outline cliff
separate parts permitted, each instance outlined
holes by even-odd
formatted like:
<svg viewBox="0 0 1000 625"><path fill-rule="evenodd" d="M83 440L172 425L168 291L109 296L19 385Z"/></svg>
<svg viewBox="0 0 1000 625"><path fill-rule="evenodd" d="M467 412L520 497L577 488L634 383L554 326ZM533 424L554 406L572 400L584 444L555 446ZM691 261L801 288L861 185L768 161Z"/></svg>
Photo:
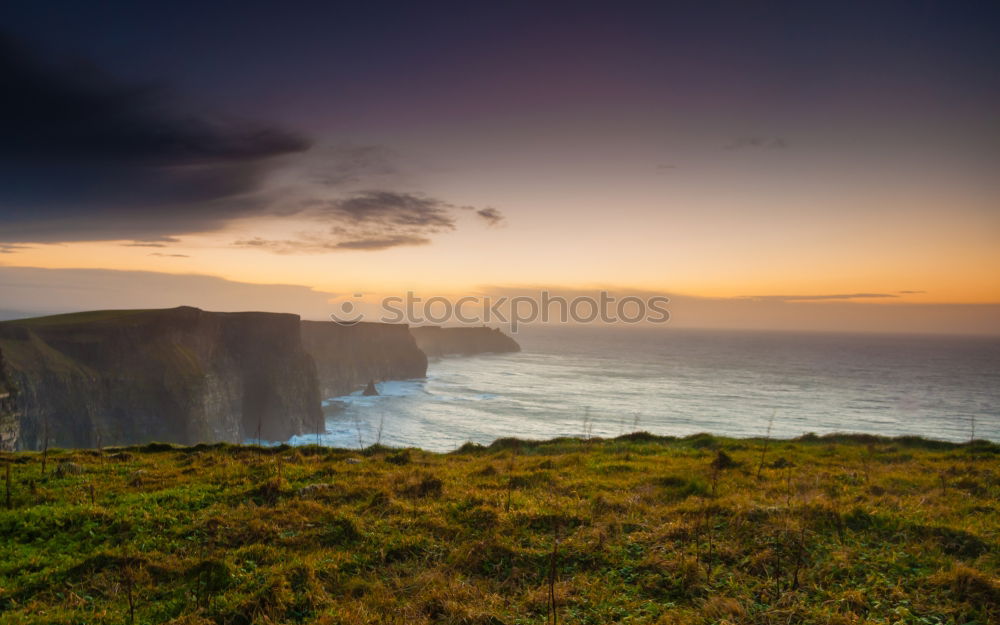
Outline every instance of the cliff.
<svg viewBox="0 0 1000 625"><path fill-rule="evenodd" d="M0 351L0 451L13 449L19 433L19 424L16 403L16 390L13 382L8 376L2 351Z"/></svg>
<svg viewBox="0 0 1000 625"><path fill-rule="evenodd" d="M499 330L486 327L467 327L443 328L436 326L411 327L410 331L422 351L430 357L439 357L449 355L470 355L486 353L520 352L520 347L516 341Z"/></svg>
<svg viewBox="0 0 1000 625"><path fill-rule="evenodd" d="M362 323L346 326L329 321L302 321L301 326L302 344L315 361L321 397L331 397L348 394L371 381L420 378L426 375L427 357L418 347L407 326L401 325L374 323Z"/></svg>
<svg viewBox="0 0 1000 625"><path fill-rule="evenodd" d="M39 449L48 430L50 445L68 447L139 443L155 440L187 444L203 441L241 441L258 436L271 441L314 430L322 418L314 363L302 347L297 315L264 313L212 313L185 307L165 310L89 312L0 323L0 342L9 382L17 391L8 397L6 414L20 413L3 444L6 448Z"/></svg>

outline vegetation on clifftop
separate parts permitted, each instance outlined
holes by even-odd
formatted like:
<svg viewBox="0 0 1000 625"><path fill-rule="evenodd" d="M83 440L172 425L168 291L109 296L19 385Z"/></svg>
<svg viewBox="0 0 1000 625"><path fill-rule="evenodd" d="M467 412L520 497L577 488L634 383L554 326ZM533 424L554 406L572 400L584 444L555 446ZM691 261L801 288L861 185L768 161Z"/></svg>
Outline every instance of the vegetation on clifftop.
<svg viewBox="0 0 1000 625"><path fill-rule="evenodd" d="M915 439L856 436L805 437L792 441L734 440L701 435L679 439L636 433L613 440L498 441L487 448L469 444L450 455L375 447L359 452L312 447L199 446L183 448L157 444L128 448L0 455L0 469L10 468L10 489L0 501L0 623L507 623L688 623L996 623L1000 618L1000 509L1000 446L984 442L956 445Z"/></svg>

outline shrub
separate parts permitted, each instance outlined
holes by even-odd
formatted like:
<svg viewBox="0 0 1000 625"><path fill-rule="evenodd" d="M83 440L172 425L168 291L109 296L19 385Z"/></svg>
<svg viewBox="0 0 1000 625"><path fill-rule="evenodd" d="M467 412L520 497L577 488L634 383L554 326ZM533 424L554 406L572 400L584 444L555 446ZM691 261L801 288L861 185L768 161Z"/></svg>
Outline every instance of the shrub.
<svg viewBox="0 0 1000 625"><path fill-rule="evenodd" d="M325 546L341 546L355 541L361 536L356 526L350 519L342 517L334 517L324 523L324 528L321 534L320 539L321 544Z"/></svg>
<svg viewBox="0 0 1000 625"><path fill-rule="evenodd" d="M438 497L442 494L443 482L439 479L429 474L425 474L415 480L411 480L400 489L400 493L405 496L413 498Z"/></svg>
<svg viewBox="0 0 1000 625"><path fill-rule="evenodd" d="M711 466L714 470L722 470L732 468L738 465L726 452L719 450L714 460L712 461Z"/></svg>
<svg viewBox="0 0 1000 625"><path fill-rule="evenodd" d="M939 573L931 578L932 582L949 590L954 600L966 602L978 607L991 607L995 610L1000 608L1000 582L973 568L959 564L948 571Z"/></svg>
<svg viewBox="0 0 1000 625"><path fill-rule="evenodd" d="M411 461L409 450L401 450L401 451L391 454L385 457L385 462L399 466L408 465Z"/></svg>
<svg viewBox="0 0 1000 625"><path fill-rule="evenodd" d="M250 491L249 495L259 503L270 505L274 505L281 498L293 492L287 481L283 478L276 477L270 479L259 485Z"/></svg>
<svg viewBox="0 0 1000 625"><path fill-rule="evenodd" d="M709 492L707 485L701 481L673 475L658 479L657 483L664 491L666 501L680 501L692 496L707 496Z"/></svg>
<svg viewBox="0 0 1000 625"><path fill-rule="evenodd" d="M689 446L695 449L714 448L718 446L719 444L718 440L710 434L706 433L698 433L685 437L683 440L687 442Z"/></svg>

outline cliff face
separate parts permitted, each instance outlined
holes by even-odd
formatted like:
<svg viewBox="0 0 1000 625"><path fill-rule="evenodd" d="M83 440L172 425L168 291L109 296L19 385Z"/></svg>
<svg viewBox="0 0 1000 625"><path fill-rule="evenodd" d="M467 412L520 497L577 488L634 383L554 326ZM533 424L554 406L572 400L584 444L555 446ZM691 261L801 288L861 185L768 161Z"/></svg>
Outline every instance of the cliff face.
<svg viewBox="0 0 1000 625"><path fill-rule="evenodd" d="M520 352L520 347L516 341L499 330L485 327L469 327L443 328L436 326L424 326L409 329L420 349L430 357L438 357L450 355L470 355L486 353Z"/></svg>
<svg viewBox="0 0 1000 625"><path fill-rule="evenodd" d="M12 407L18 413L16 434L4 445L21 449L38 449L47 430L51 446L76 447L147 442L154 440L190 444L202 441L240 441L259 436L267 440L284 440L293 435L315 430L322 418L314 363L302 347L297 315L263 313L211 313L185 307L175 309L142 311L101 311L0 323L0 348L5 356L7 373L16 390Z"/></svg>
<svg viewBox="0 0 1000 625"><path fill-rule="evenodd" d="M301 326L302 344L315 361L321 396L325 398L348 394L372 380L376 381L420 378L426 375L427 357L418 347L407 326L401 325L374 323L360 323L349 326L343 326L331 321L302 321Z"/></svg>
<svg viewBox="0 0 1000 625"><path fill-rule="evenodd" d="M7 373L2 351L0 351L0 451L12 450L19 435L19 424L16 403L16 390Z"/></svg>

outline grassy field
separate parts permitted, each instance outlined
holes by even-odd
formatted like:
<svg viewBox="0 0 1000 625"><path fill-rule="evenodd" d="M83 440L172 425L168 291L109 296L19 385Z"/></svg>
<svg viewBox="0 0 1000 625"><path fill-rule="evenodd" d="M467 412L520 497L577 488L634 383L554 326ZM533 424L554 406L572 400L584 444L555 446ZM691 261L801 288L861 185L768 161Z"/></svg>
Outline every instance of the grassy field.
<svg viewBox="0 0 1000 625"><path fill-rule="evenodd" d="M1000 446L983 442L966 445L857 436L807 437L790 441L733 440L701 435L679 439L635 434L613 440L500 441L487 448L469 445L449 455L374 447L358 452L310 447L265 449L225 445L182 448L159 445L98 451L50 451L45 461L39 452L0 455L0 468L11 470L0 508L0 623L462 623L492 625L526 623L821 623L986 624L1000 622Z"/></svg>

